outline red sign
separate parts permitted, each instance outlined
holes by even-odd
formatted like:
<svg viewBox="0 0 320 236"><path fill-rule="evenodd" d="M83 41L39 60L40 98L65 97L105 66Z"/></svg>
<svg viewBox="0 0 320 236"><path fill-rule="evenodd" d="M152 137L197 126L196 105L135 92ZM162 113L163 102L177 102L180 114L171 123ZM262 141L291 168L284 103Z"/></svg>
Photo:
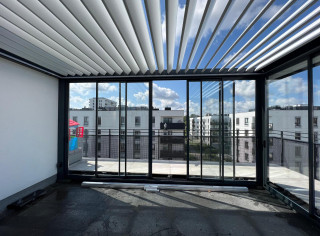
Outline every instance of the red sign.
<svg viewBox="0 0 320 236"><path fill-rule="evenodd" d="M76 137L81 138L83 138L84 131L84 127L79 127L77 128L76 129Z"/></svg>

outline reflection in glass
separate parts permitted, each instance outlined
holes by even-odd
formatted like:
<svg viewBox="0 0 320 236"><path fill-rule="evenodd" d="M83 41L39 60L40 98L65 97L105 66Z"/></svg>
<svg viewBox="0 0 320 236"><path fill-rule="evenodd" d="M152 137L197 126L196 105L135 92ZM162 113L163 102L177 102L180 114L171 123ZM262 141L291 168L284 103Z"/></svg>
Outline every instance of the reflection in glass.
<svg viewBox="0 0 320 236"><path fill-rule="evenodd" d="M268 124L269 146L268 151L269 173L269 180L288 191L292 194L306 202L309 202L309 180L308 176L309 172L308 163L308 88L307 71L303 71L279 80L268 80Z"/></svg>
<svg viewBox="0 0 320 236"><path fill-rule="evenodd" d="M148 175L148 167L149 151L148 147L149 143L149 92L148 83L127 83L127 88L126 115L125 119L126 125L126 165L127 175Z"/></svg>
<svg viewBox="0 0 320 236"><path fill-rule="evenodd" d="M70 83L69 90L70 97L69 98L69 125L68 134L69 138L68 147L68 163L69 171L76 171L95 172L96 137L96 131L95 127L96 121L96 111L95 113L96 104L94 99L96 95L96 83Z"/></svg>
<svg viewBox="0 0 320 236"><path fill-rule="evenodd" d="M98 123L97 146L97 165L99 174L110 175L118 175L119 171L119 94L119 83L98 83L98 99L93 98L93 102L97 103L98 109Z"/></svg>
<svg viewBox="0 0 320 236"><path fill-rule="evenodd" d="M189 127L189 177L201 177L202 173L201 166L201 122L201 82L189 82Z"/></svg>
<svg viewBox="0 0 320 236"><path fill-rule="evenodd" d="M186 163L185 126L186 106L185 108L186 94L186 81L153 81L153 97L152 126L152 170L154 176L164 175L169 177L176 176L181 176L185 177L187 168Z"/></svg>
<svg viewBox="0 0 320 236"><path fill-rule="evenodd" d="M222 164L221 166L222 154L221 150L222 146L222 113L220 103L222 94L221 93L221 81L202 81L202 115L200 121L202 123L201 127L202 137L202 172L203 178L219 178L223 175Z"/></svg>
<svg viewBox="0 0 320 236"><path fill-rule="evenodd" d="M315 167L314 169L315 173L314 172L315 180L314 178L315 185L314 183L315 189L315 204L317 211L316 211L319 216L320 216L320 150L319 135L320 129L319 131L320 125L319 121L320 117L320 92L319 94L320 88L320 66L317 66L313 68L313 82L314 106L313 111L314 115L313 119L314 137L314 145Z"/></svg>

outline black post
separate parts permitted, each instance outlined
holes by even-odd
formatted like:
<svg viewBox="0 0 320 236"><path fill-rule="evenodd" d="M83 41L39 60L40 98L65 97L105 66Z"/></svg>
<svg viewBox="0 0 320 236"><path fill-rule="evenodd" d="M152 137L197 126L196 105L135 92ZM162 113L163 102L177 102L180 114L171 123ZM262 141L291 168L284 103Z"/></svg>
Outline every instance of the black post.
<svg viewBox="0 0 320 236"><path fill-rule="evenodd" d="M96 100L95 107L96 111L95 113L96 117L95 118L95 175L97 178L98 174L97 175L98 167L98 81L96 84Z"/></svg>
<svg viewBox="0 0 320 236"><path fill-rule="evenodd" d="M315 202L314 181L314 137L313 116L313 78L312 63L312 59L310 56L308 59L308 130L309 152L309 183L309 213L310 215L314 215L315 211Z"/></svg>
<svg viewBox="0 0 320 236"><path fill-rule="evenodd" d="M232 124L233 122L233 128L232 126L233 130L233 179L235 179L235 156L236 158L235 149L235 119L236 121L235 114L235 81L233 81L233 96L232 94L233 98L233 119Z"/></svg>
<svg viewBox="0 0 320 236"><path fill-rule="evenodd" d="M284 166L284 144L283 131L281 131L281 166Z"/></svg>
<svg viewBox="0 0 320 236"><path fill-rule="evenodd" d="M239 162L239 130L237 130L236 148L237 152L236 153L237 158L237 162Z"/></svg>
<svg viewBox="0 0 320 236"><path fill-rule="evenodd" d="M119 146L118 153L118 174L120 177L121 173L121 82L119 82L119 104L118 113L119 111L118 120L119 124L118 131L118 148Z"/></svg>
<svg viewBox="0 0 320 236"><path fill-rule="evenodd" d="M222 159L221 158L222 163L222 167L221 176L223 181L224 179L224 146L225 138L224 121L224 88L224 82L222 81L220 81L220 85L221 95L220 99L221 107L221 121L222 137L221 136L222 140L221 145L222 145L221 149L221 153Z"/></svg>
<svg viewBox="0 0 320 236"><path fill-rule="evenodd" d="M264 135L263 136L263 131L265 123L265 90L265 78L256 78L256 105L255 103L256 109L255 115L256 125L256 181L258 186L263 186L263 176L264 172L263 159L263 155L266 141Z"/></svg>
<svg viewBox="0 0 320 236"><path fill-rule="evenodd" d="M69 105L68 107L69 95L69 83L64 80L59 80L59 86L58 109L58 141L57 172L57 181L62 180L67 177L68 169L68 142L69 138L68 129L68 113Z"/></svg>
<svg viewBox="0 0 320 236"><path fill-rule="evenodd" d="M127 176L127 82L125 82L125 176Z"/></svg>
<svg viewBox="0 0 320 236"><path fill-rule="evenodd" d="M189 81L186 81L186 100L187 98L186 105L187 103L186 107L187 111L186 118L186 125L187 125L186 129L187 135L186 133L187 139L187 175L186 177L188 180L189 176L189 140L190 126L189 109Z"/></svg>
<svg viewBox="0 0 320 236"><path fill-rule="evenodd" d="M111 158L111 132L109 128L109 158Z"/></svg>
<svg viewBox="0 0 320 236"><path fill-rule="evenodd" d="M203 170L203 165L202 148L202 81L200 81L200 169L201 167L200 174L202 180Z"/></svg>
<svg viewBox="0 0 320 236"><path fill-rule="evenodd" d="M151 178L152 176L152 115L153 111L152 100L153 91L152 88L153 84L151 80L149 83L149 147L149 153L148 158L149 156L148 167L148 177Z"/></svg>

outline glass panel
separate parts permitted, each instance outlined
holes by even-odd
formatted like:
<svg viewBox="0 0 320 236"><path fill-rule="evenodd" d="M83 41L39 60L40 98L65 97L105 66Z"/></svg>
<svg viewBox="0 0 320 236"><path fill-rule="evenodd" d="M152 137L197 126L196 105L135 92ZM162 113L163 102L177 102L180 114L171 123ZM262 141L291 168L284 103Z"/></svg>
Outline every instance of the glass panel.
<svg viewBox="0 0 320 236"><path fill-rule="evenodd" d="M268 124L269 146L268 152L269 170L269 180L288 191L292 194L306 202L309 202L309 180L308 175L309 171L308 164L308 86L307 71L303 71L279 80L268 80L268 116L269 120ZM306 205L303 206L307 209Z"/></svg>
<svg viewBox="0 0 320 236"><path fill-rule="evenodd" d="M233 123L232 119L235 118L234 115L234 90L235 82L233 81L224 81L223 84L224 106L224 115L225 113L224 120L224 156L224 177L230 178L231 177L235 178L235 154L234 156L235 150L235 130L232 125Z"/></svg>
<svg viewBox="0 0 320 236"><path fill-rule="evenodd" d="M164 175L169 177L176 176L185 176L187 167L186 167L185 122L186 108L185 110L186 96L186 81L157 81L153 82L153 108L152 117L153 115L152 131L153 135L152 140L152 159L153 157L152 170L154 176Z"/></svg>
<svg viewBox="0 0 320 236"><path fill-rule="evenodd" d="M97 160L98 171L105 175L106 174L118 175L119 171L119 83L98 83L98 99L93 99L93 103L97 103L98 107L98 117L97 152L98 159Z"/></svg>
<svg viewBox="0 0 320 236"><path fill-rule="evenodd" d="M96 144L95 140L96 130L95 131L96 115L95 108L96 104L94 101L96 94L96 83L70 83L69 90L70 97L69 98L69 125L68 166L70 171L82 171L91 172L95 171L95 158Z"/></svg>
<svg viewBox="0 0 320 236"><path fill-rule="evenodd" d="M256 160L255 143L256 139L255 134L255 81L251 80L240 80L235 82L235 120L231 115L231 121L235 121L234 140L232 136L232 141L235 140L235 179L256 179Z"/></svg>
<svg viewBox="0 0 320 236"><path fill-rule="evenodd" d="M201 177L201 148L200 143L201 133L200 135L201 129L201 121L200 123L201 117L201 82L189 82L189 121L190 119L189 126L189 177Z"/></svg>
<svg viewBox="0 0 320 236"><path fill-rule="evenodd" d="M148 175L148 156L149 134L148 136L149 128L149 92L148 83L127 83L127 108L126 121L127 127L126 136L126 159L127 175Z"/></svg>
<svg viewBox="0 0 320 236"><path fill-rule="evenodd" d="M124 83L120 83L120 102L119 100L120 105L120 109L119 122L120 122L119 129L120 134L119 135L119 146L120 164L120 175L125 175L126 171L126 125L125 127L126 119L126 105L125 107L126 101L126 84Z"/></svg>
<svg viewBox="0 0 320 236"><path fill-rule="evenodd" d="M203 123L201 128L202 134L202 172L203 178L221 178L223 173L221 163L222 155L221 151L222 143L222 139L221 108L220 104L221 98L221 81L202 81L202 119L199 121Z"/></svg>
<svg viewBox="0 0 320 236"><path fill-rule="evenodd" d="M314 93L313 91L314 97L314 110L313 108L314 115L313 119L314 131L314 144L315 166L314 170L315 172L314 174L315 178L314 183L315 181L315 200L316 212L320 217L320 150L319 135L320 129L319 131L320 125L319 121L320 117L320 66L318 66L313 68L313 83Z"/></svg>

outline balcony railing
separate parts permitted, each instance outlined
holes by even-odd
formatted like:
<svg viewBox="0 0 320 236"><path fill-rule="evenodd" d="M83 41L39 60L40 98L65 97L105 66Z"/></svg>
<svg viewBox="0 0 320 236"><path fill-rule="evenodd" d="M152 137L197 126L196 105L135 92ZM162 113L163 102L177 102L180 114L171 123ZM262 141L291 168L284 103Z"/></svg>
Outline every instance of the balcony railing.
<svg viewBox="0 0 320 236"><path fill-rule="evenodd" d="M173 129L183 129L181 130L185 129L185 125L184 123L162 123L161 121L160 125L160 129L163 129L161 130L166 129L168 130ZM164 125L166 124L166 126Z"/></svg>

